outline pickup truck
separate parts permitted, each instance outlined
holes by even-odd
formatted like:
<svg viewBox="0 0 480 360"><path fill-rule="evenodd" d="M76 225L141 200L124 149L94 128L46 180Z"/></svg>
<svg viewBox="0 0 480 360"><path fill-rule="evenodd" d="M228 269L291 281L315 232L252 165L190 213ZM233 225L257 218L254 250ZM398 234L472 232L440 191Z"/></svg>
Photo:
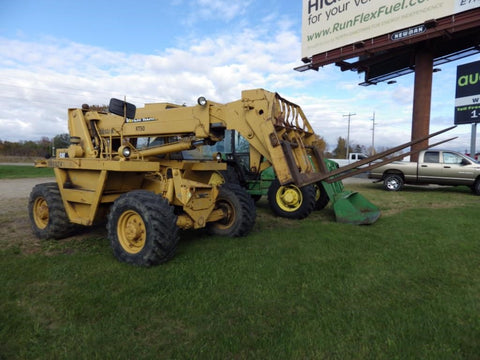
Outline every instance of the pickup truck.
<svg viewBox="0 0 480 360"><path fill-rule="evenodd" d="M339 166L339 167L348 165L357 161L362 160L368 158L368 155L361 153L349 153L347 159L328 159L336 162Z"/></svg>
<svg viewBox="0 0 480 360"><path fill-rule="evenodd" d="M456 185L464 185L469 186L476 195L480 195L480 163L473 159L458 152L447 150L433 150L424 150L419 153L418 162L397 161L384 165L372 170L368 176L371 179L377 179L377 182L383 181L384 189L390 191L398 191L402 188L404 184L431 184L455 186Z"/></svg>

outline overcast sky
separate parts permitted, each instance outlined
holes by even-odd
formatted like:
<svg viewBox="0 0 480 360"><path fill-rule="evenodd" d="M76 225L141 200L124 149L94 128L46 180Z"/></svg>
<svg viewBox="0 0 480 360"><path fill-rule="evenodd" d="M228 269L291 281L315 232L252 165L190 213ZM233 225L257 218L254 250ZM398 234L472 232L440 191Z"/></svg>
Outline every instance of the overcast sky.
<svg viewBox="0 0 480 360"><path fill-rule="evenodd" d="M37 140L67 132L66 110L84 104L108 104L110 97L124 98L140 107L149 102L169 101L193 106L200 95L218 102L229 102L239 99L243 89L262 88L276 92L301 106L315 129L328 143L330 150L334 148L338 137L347 137L347 114L351 112L350 143L370 146L372 141L372 119L375 112L375 147L390 147L410 140L413 87L413 74L400 77L394 85L381 84L367 87L358 86L364 75L342 71L331 64L317 71L297 72L292 69L301 64L301 0L245 0L241 1L215 0L128 1L82 0L0 0L0 141ZM453 125L456 67L462 64L480 60L480 56L476 55L440 67L442 71L434 73L430 130L433 132ZM463 152L470 148L470 125L461 125L447 135L460 138L443 146Z"/></svg>

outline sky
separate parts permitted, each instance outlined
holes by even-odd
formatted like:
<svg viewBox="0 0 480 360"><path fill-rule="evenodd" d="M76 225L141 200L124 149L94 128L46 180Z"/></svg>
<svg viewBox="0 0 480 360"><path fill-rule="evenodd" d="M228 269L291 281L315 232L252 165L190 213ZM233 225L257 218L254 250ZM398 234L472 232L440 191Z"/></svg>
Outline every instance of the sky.
<svg viewBox="0 0 480 360"><path fill-rule="evenodd" d="M301 106L315 131L326 140L329 150L334 150L338 137L349 138L351 145L358 144L368 147L372 145L372 137L377 150L410 141L414 74L398 77L395 84L380 83L374 86L362 87L363 74L342 71L332 64L315 71L297 72L294 68L301 65L301 0L251 0L235 1L223 0L117 1L95 0L0 0L0 141L38 140L67 132L67 109L87 104L108 104L111 97L124 98L140 107L146 103L166 101L194 106L199 95L217 102L228 102L240 99L242 90L260 88L276 92ZM456 71L458 65L480 60L480 54L443 65L433 76L430 133L453 125ZM461 125L442 137L459 137L441 147L464 152L470 149L471 125ZM350 117L350 130L348 134L348 113L355 114ZM477 135L476 150L480 149L480 140Z"/></svg>

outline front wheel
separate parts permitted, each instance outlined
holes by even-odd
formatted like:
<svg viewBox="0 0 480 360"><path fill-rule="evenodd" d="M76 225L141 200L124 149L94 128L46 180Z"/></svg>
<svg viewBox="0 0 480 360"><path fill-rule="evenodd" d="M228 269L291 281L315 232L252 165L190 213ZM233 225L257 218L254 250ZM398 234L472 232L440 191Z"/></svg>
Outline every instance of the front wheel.
<svg viewBox="0 0 480 360"><path fill-rule="evenodd" d="M478 179L477 179L472 187L472 190L475 195L480 195L480 178Z"/></svg>
<svg viewBox="0 0 480 360"><path fill-rule="evenodd" d="M151 266L166 262L174 256L178 242L178 228L176 224L177 218L172 207L166 199L149 191L143 190L136 190L121 195L113 204L108 217L107 228L109 240L115 257L120 261L142 266Z"/></svg>
<svg viewBox="0 0 480 360"><path fill-rule="evenodd" d="M80 226L70 222L64 207L57 183L44 183L34 186L30 194L28 205L29 216L33 233L40 239L60 239L71 235Z"/></svg>
<svg viewBox="0 0 480 360"><path fill-rule="evenodd" d="M300 188L293 184L285 185L280 185L279 179L275 179L269 187L268 196L268 200L271 210L278 216L293 219L302 219L306 217L314 210L316 203L316 191L314 185L308 185Z"/></svg>
<svg viewBox="0 0 480 360"><path fill-rule="evenodd" d="M211 222L207 224L207 229L210 234L215 235L234 237L246 236L252 229L255 223L256 217L256 208L253 200L244 188L239 185L230 183L226 183L221 186L219 194L214 207L223 211L225 217L215 222Z"/></svg>
<svg viewBox="0 0 480 360"><path fill-rule="evenodd" d="M388 191L400 191L403 186L404 182L402 176L401 176L397 174L387 174L384 178L384 189Z"/></svg>

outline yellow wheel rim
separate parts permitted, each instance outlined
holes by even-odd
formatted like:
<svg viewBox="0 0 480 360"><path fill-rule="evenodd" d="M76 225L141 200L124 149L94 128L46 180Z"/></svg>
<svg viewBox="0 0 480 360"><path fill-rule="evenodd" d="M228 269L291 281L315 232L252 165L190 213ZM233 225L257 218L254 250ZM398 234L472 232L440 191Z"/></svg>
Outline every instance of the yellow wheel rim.
<svg viewBox="0 0 480 360"><path fill-rule="evenodd" d="M117 231L118 239L120 243L124 250L131 254L135 254L140 252L145 245L146 241L146 231L145 224L141 216L136 212L132 210L128 210L121 215L117 224Z"/></svg>
<svg viewBox="0 0 480 360"><path fill-rule="evenodd" d="M40 229L45 229L47 226L49 222L49 211L47 201L42 197L38 197L37 199L36 197L33 207L33 218L34 216L35 225Z"/></svg>
<svg viewBox="0 0 480 360"><path fill-rule="evenodd" d="M315 192L315 201L318 201L320 199L321 193L320 187L316 184L314 184Z"/></svg>
<svg viewBox="0 0 480 360"><path fill-rule="evenodd" d="M279 207L284 211L288 212L292 212L297 211L300 207L302 203L303 199L301 191L299 188L293 185L288 185L286 186L282 186L277 190L276 195L276 201Z"/></svg>
<svg viewBox="0 0 480 360"><path fill-rule="evenodd" d="M226 229L230 228L235 221L236 217L237 216L235 207L230 202L223 200L218 203L217 207L221 209L224 213L224 217L220 221L216 222L216 227L219 229Z"/></svg>

